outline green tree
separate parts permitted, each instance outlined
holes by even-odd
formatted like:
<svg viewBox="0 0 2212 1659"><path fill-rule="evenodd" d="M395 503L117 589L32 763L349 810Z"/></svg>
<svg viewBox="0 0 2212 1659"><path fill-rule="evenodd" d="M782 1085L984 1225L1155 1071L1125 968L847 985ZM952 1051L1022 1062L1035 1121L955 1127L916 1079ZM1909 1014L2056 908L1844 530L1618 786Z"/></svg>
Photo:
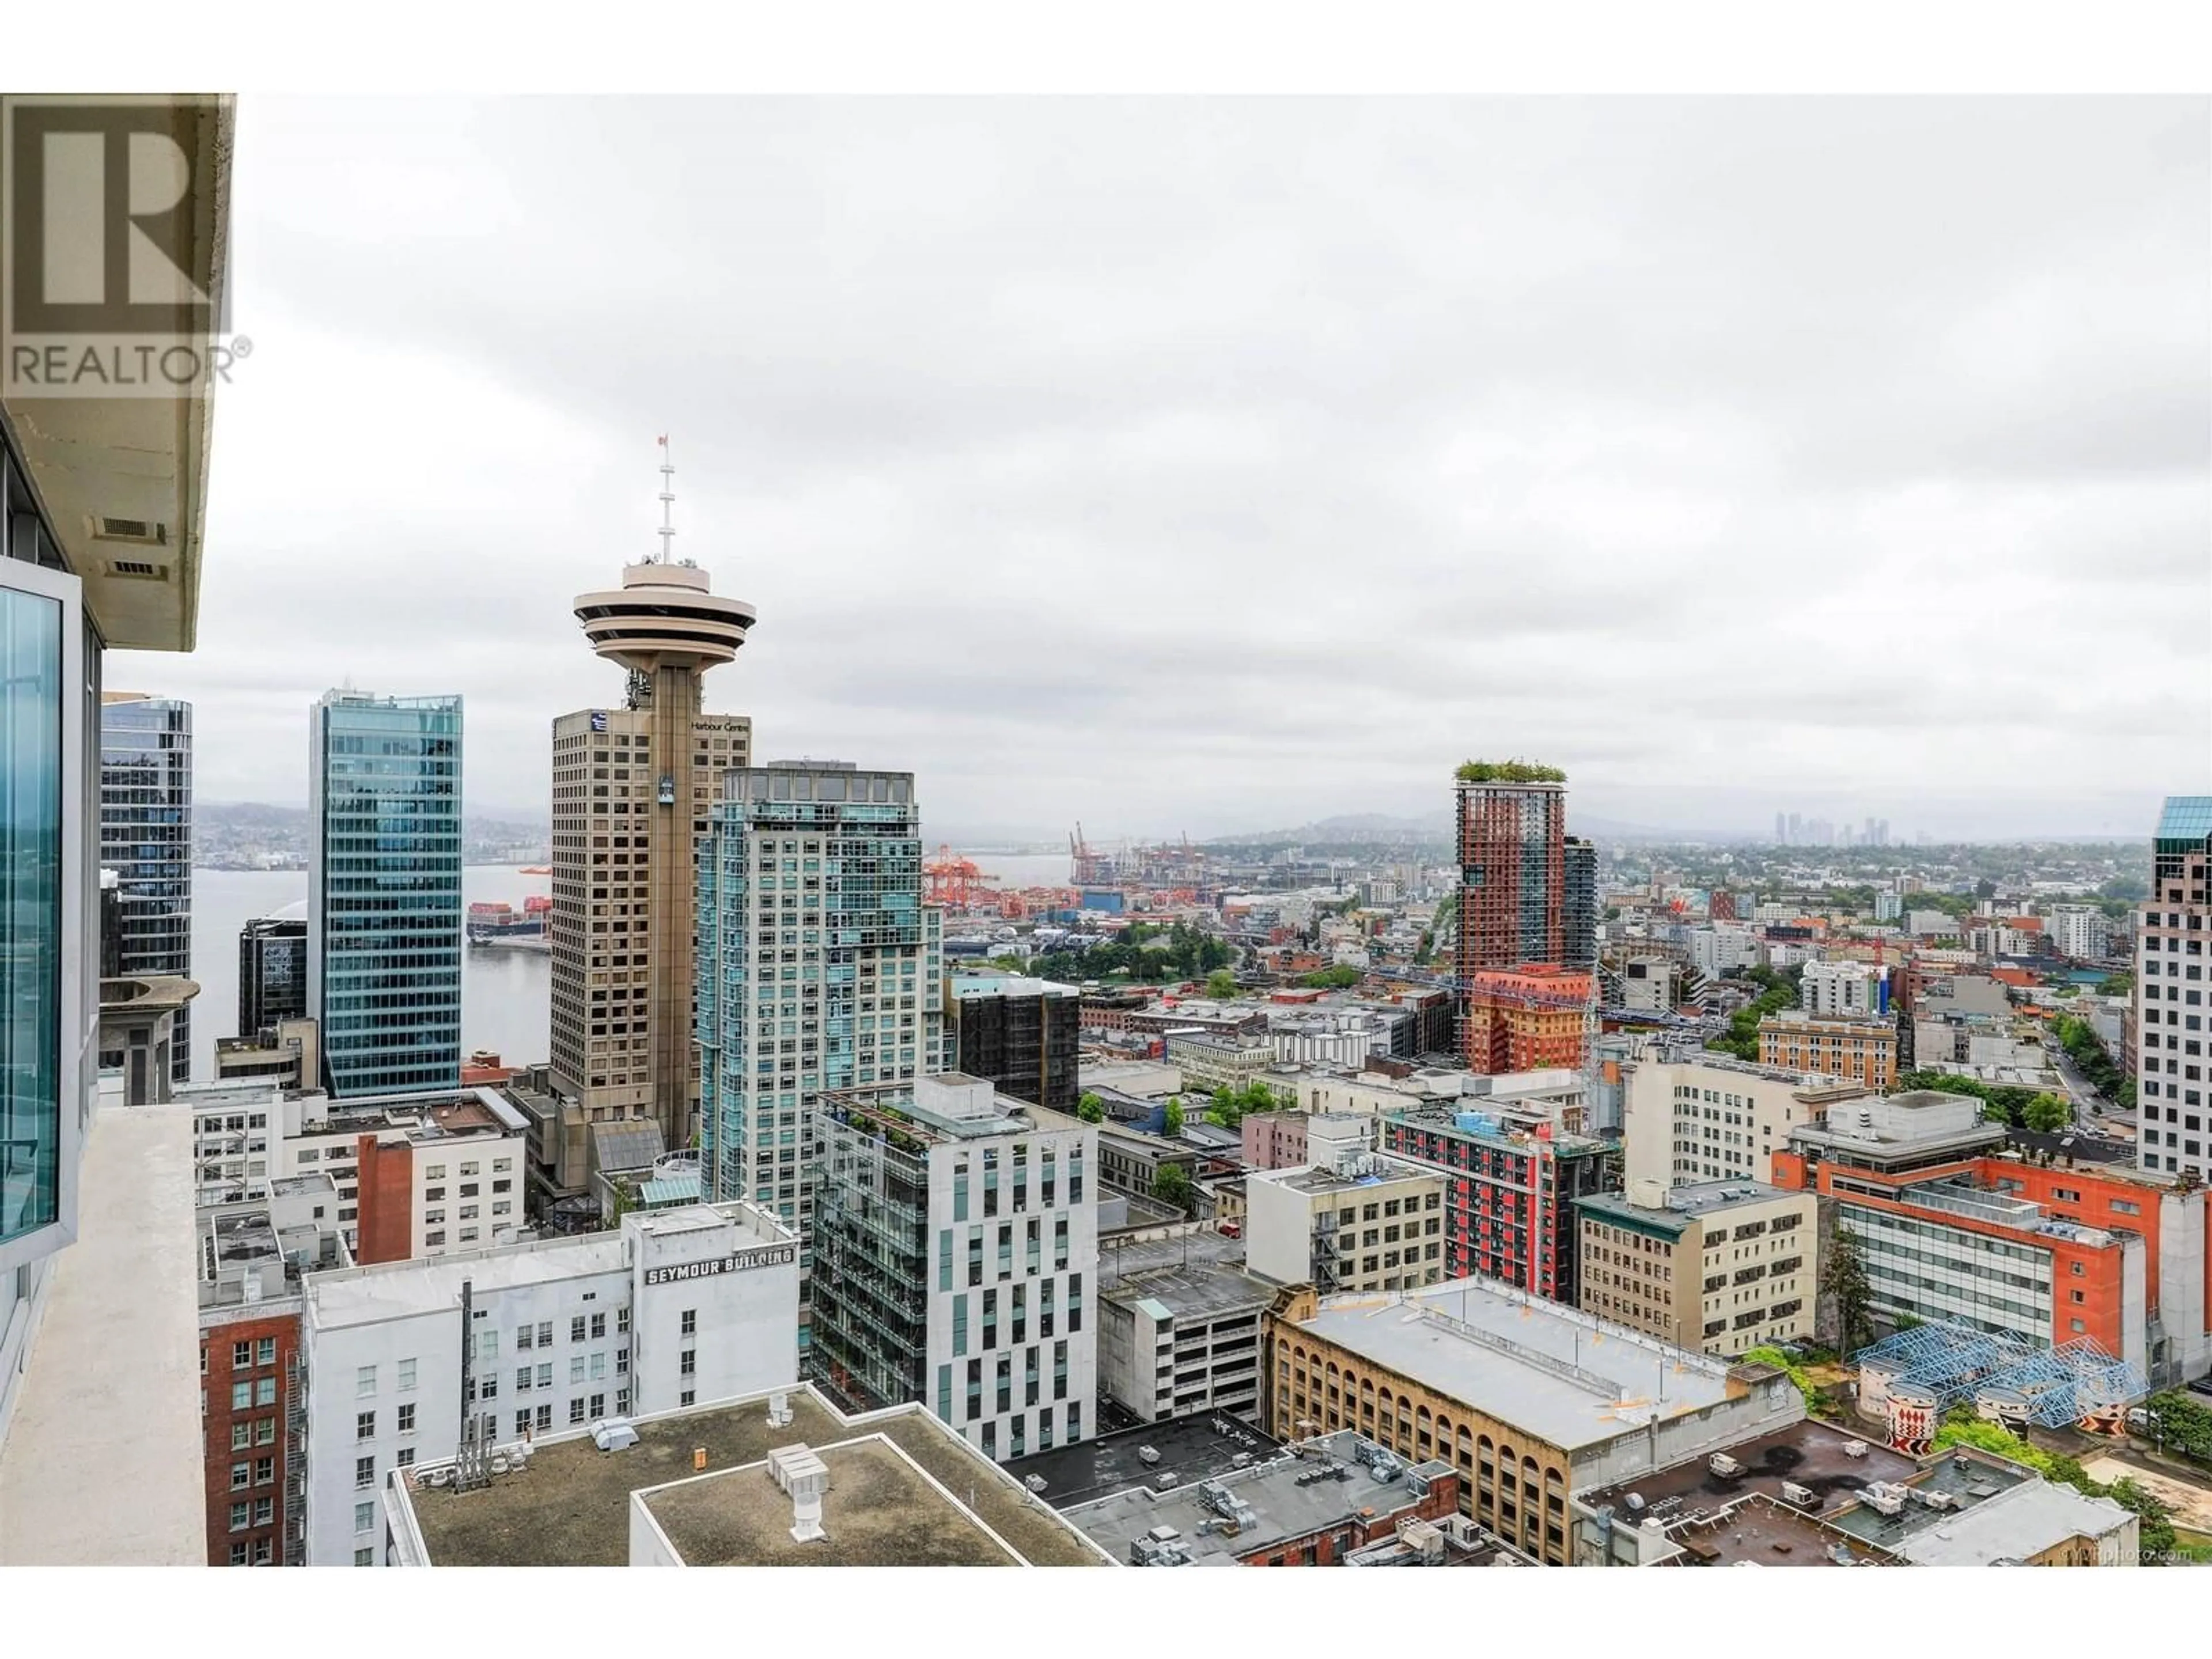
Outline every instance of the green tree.
<svg viewBox="0 0 2212 1659"><path fill-rule="evenodd" d="M1079 1097L1077 1107L1077 1115L1081 1121L1095 1124L1103 1121L1105 1116L1104 1105L1101 1097L1093 1092L1085 1091Z"/></svg>
<svg viewBox="0 0 2212 1659"><path fill-rule="evenodd" d="M1364 975L1360 969L1348 965L1340 964L1305 975L1300 982L1304 988L1314 989L1344 989L1357 985Z"/></svg>
<svg viewBox="0 0 2212 1659"><path fill-rule="evenodd" d="M1743 1363L1767 1365L1787 1373L1801 1393L1809 1415L1824 1415L1829 1408L1827 1403L1802 1366L1772 1345L1762 1345L1747 1351L1741 1357Z"/></svg>
<svg viewBox="0 0 2212 1659"><path fill-rule="evenodd" d="M1191 1185L1188 1172L1181 1164L1163 1162L1157 1170L1152 1187L1152 1196L1162 1202L1173 1206L1187 1213L1190 1204Z"/></svg>
<svg viewBox="0 0 2212 1659"><path fill-rule="evenodd" d="M1224 969L1217 969L1209 974L1206 981L1206 994L1215 1000L1229 1000L1237 995L1238 988L1234 975Z"/></svg>
<svg viewBox="0 0 2212 1659"><path fill-rule="evenodd" d="M1871 1314L1872 1293L1855 1240L1847 1230L1838 1227L1821 1276L1821 1292L1835 1297L1843 1352L1850 1354L1870 1344L1875 1334Z"/></svg>
<svg viewBox="0 0 2212 1659"><path fill-rule="evenodd" d="M1185 1120L1180 1097L1171 1097L1166 1103L1164 1114L1164 1133L1170 1138L1179 1137L1183 1132Z"/></svg>
<svg viewBox="0 0 2212 1659"><path fill-rule="evenodd" d="M2136 1515L2139 1521L2140 1559L2147 1564L2170 1565L2175 1559L2177 1540L2171 1507L2130 1477L2124 1477L2112 1483L2104 1494Z"/></svg>
<svg viewBox="0 0 2212 1659"><path fill-rule="evenodd" d="M2057 1133L2071 1123L2072 1113L2069 1102L2056 1095L2045 1092L2037 1094L2028 1103L2023 1115L2027 1127L2035 1133L2046 1134Z"/></svg>

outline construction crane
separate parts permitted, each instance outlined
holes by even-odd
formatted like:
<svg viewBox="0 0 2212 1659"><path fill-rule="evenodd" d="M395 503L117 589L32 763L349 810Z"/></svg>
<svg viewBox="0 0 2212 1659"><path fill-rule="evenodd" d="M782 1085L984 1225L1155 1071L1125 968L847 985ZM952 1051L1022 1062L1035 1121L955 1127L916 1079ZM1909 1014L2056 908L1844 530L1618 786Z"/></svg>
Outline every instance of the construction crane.
<svg viewBox="0 0 2212 1659"><path fill-rule="evenodd" d="M997 902L992 882L970 859L954 856L948 844L940 844L936 858L923 864L926 884L924 902L961 910L989 907Z"/></svg>
<svg viewBox="0 0 2212 1659"><path fill-rule="evenodd" d="M1071 883L1076 886L1102 885L1109 882L1112 860L1109 854L1092 852L1079 820L1070 838Z"/></svg>

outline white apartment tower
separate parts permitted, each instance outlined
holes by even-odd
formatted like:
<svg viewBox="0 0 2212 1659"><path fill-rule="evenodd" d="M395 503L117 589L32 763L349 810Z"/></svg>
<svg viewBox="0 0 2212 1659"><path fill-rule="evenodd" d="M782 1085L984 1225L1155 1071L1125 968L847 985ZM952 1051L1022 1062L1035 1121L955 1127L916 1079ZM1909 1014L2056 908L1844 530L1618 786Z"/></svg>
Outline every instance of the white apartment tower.
<svg viewBox="0 0 2212 1659"><path fill-rule="evenodd" d="M732 659L757 617L750 605L712 594L707 572L670 556L672 471L663 439L661 552L623 569L620 589L580 595L574 609L595 653L628 672L623 707L581 710L556 719L553 732L550 1067L557 1089L578 1101L587 1122L649 1119L671 1150L690 1142L700 1085L693 1024L696 844L722 773L750 763L750 719L702 713L702 681L707 670Z"/></svg>
<svg viewBox="0 0 2212 1659"><path fill-rule="evenodd" d="M2212 1132L2206 1128L2207 1018L2212 1016L2212 797L2169 797L2154 835L2152 892L2136 912L2136 1071L2139 1120L2138 1160L2142 1170L2203 1176L2212 1165Z"/></svg>
<svg viewBox="0 0 2212 1659"><path fill-rule="evenodd" d="M1077 1119L997 1093L989 1081L952 1073L826 1094L820 1106L808 1374L848 1401L867 1407L919 1401L990 1458L1005 1461L1093 1437L1097 1369L1097 1129Z"/></svg>
<svg viewBox="0 0 2212 1659"><path fill-rule="evenodd" d="M1872 1018L1880 1015L1879 970L1866 962L1843 959L1808 962L1804 969L1800 988L1802 1010L1819 1018Z"/></svg>
<svg viewBox="0 0 2212 1659"><path fill-rule="evenodd" d="M1624 1061L1625 1086L1623 1139L1625 1183L1655 1183L1660 1190L1717 1181L1771 1182L1771 1154L1787 1149L1790 1132L1813 1123L1830 1105L1864 1096L1869 1091L1856 1085L1808 1086L1804 1077L1727 1059L1659 1059Z"/></svg>

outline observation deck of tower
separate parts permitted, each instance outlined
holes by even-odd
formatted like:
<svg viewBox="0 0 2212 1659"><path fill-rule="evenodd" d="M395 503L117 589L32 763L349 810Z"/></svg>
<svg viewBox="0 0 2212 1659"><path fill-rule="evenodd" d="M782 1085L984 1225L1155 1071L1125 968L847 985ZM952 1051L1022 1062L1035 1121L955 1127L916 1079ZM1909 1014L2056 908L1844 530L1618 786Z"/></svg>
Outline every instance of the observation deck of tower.
<svg viewBox="0 0 2212 1659"><path fill-rule="evenodd" d="M696 679L708 668L732 660L757 616L752 605L711 593L709 574L689 561L677 562L671 557L673 470L663 437L661 548L658 556L623 568L621 589L586 593L574 599L574 611L596 653L632 672L656 677L672 669Z"/></svg>

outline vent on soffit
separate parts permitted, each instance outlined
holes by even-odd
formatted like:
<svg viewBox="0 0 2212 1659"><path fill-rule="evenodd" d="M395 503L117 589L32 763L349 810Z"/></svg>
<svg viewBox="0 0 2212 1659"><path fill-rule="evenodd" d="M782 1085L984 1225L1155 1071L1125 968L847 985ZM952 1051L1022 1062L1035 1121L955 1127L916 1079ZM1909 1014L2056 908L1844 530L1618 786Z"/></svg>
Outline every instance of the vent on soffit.
<svg viewBox="0 0 2212 1659"><path fill-rule="evenodd" d="M94 520L94 536L98 539L156 546L167 545L167 526L160 522L109 517L98 517Z"/></svg>
<svg viewBox="0 0 2212 1659"><path fill-rule="evenodd" d="M110 574L120 577L166 580L168 573L167 567L135 560L112 559L106 562Z"/></svg>

